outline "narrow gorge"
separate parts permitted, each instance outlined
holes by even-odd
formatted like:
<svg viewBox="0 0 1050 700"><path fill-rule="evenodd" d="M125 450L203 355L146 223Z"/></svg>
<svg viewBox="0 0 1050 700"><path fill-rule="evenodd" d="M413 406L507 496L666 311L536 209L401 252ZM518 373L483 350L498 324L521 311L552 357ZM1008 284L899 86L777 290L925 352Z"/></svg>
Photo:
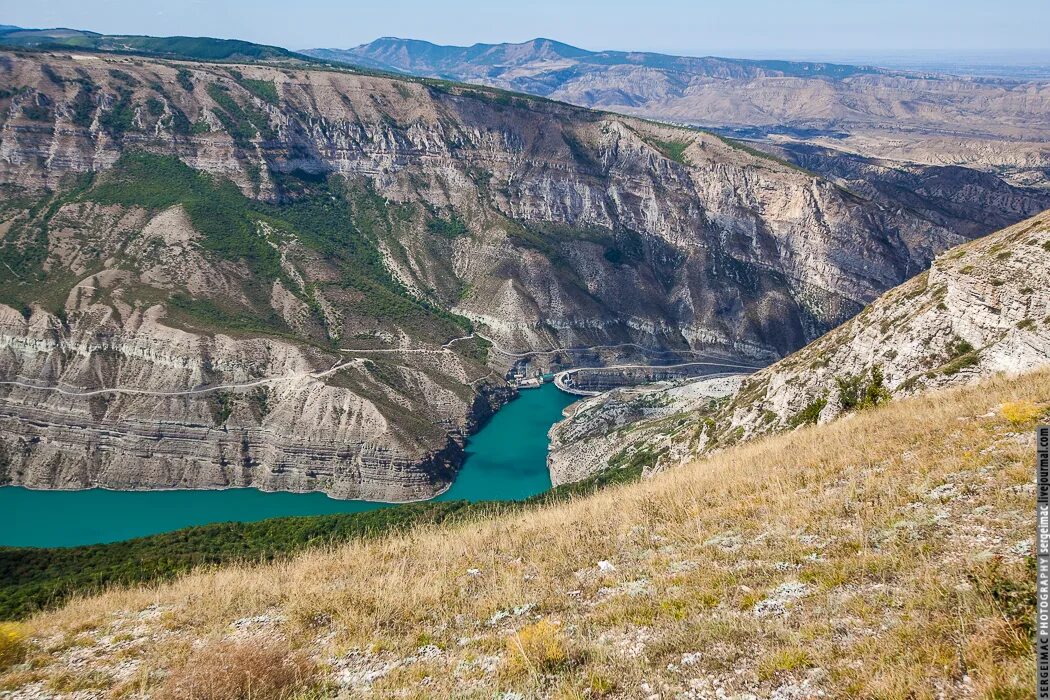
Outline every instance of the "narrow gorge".
<svg viewBox="0 0 1050 700"><path fill-rule="evenodd" d="M465 439L516 393L507 376L517 353L603 346L591 354L548 352L534 356L529 371L552 371L583 364L613 365L707 361L762 367L839 325L885 290L924 270L938 252L992 228L971 209L965 226L859 193L715 135L481 87L326 68L291 59L240 65L68 52L8 51L0 54L0 257L0 482L37 488L214 488L252 486L269 490L322 491L338 498L407 501L428 498L448 488L463 460Z"/></svg>

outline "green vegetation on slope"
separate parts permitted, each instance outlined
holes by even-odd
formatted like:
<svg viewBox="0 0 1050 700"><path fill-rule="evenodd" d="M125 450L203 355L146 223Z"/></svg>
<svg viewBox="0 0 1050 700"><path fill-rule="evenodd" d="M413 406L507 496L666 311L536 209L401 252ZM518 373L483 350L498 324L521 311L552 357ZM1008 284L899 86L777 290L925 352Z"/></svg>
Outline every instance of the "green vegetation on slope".
<svg viewBox="0 0 1050 700"><path fill-rule="evenodd" d="M61 30L34 30L30 29L11 32L0 35L0 45L48 49L83 49L175 57L212 61L247 59L260 60L289 59L312 60L279 47L257 44L248 41L205 37L159 37L97 34L92 32L65 32Z"/></svg>
<svg viewBox="0 0 1050 700"><path fill-rule="evenodd" d="M394 239L392 215L388 203L367 184L352 183L338 177L301 179L285 176L278 180L284 189L297 188L296 196L279 205L256 204L257 209L275 229L296 236L299 241L339 268L342 274L339 284L342 288L359 292L350 305L356 313L421 329L436 322L436 328L450 337L462 330L473 330L468 319L450 313L414 296L391 275L377 245L379 239Z"/></svg>
<svg viewBox="0 0 1050 700"><path fill-rule="evenodd" d="M250 200L232 183L194 170L176 158L139 152L125 154L99 184L83 196L99 203L139 206L156 212L181 203L195 228L203 235L203 247L220 258L245 263L251 273L246 292L253 301L251 313L228 309L216 300L195 300L186 295L174 295L172 305L211 325L237 330L286 334L288 330L268 305L270 284L283 276L279 254L259 225L264 222L280 235L294 238L342 272L338 286L355 293L350 305L357 314L418 328L442 331L449 337L471 327L468 321L411 295L390 273L376 244L379 238L390 233L390 213L385 201L367 187L351 184L338 177L297 178L283 175L279 180L284 190L291 193L279 205Z"/></svg>
<svg viewBox="0 0 1050 700"><path fill-rule="evenodd" d="M231 68L229 72L240 85L253 95L271 104L277 104L279 101L279 95L275 83L269 80L265 80L245 78L240 71Z"/></svg>
<svg viewBox="0 0 1050 700"><path fill-rule="evenodd" d="M235 143L243 148L250 147L251 141L256 135L261 134L265 138L272 138L273 134L267 115L253 105L239 103L232 95L229 88L219 83L209 83L206 87L207 94L217 103L218 107L211 109L213 113L233 139Z"/></svg>
<svg viewBox="0 0 1050 700"><path fill-rule="evenodd" d="M465 223L457 216L454 213L449 219L437 218L432 219L426 224L429 231L440 236L451 239L463 236L468 235L469 231Z"/></svg>
<svg viewBox="0 0 1050 700"><path fill-rule="evenodd" d="M791 162L750 146L739 140L720 135L714 132L707 132L714 136L726 145L734 149L739 150L753 156L767 160L788 168L801 172L813 177L820 177L817 173L806 169Z"/></svg>
<svg viewBox="0 0 1050 700"><path fill-rule="evenodd" d="M94 178L89 174L68 181L63 193L48 193L41 197L21 196L15 195L3 201L5 214L18 209L24 209L24 215L13 217L11 226L0 241L0 302L21 310L28 315L28 302L35 302L54 312L62 310L71 281L65 286L67 274L61 271L45 271L44 264L48 256L52 220L63 205L73 201L91 186Z"/></svg>
<svg viewBox="0 0 1050 700"><path fill-rule="evenodd" d="M688 165L688 161L684 154L685 151L690 144L688 142L675 140L667 141L654 140L653 143L661 152L666 157L678 163Z"/></svg>
<svg viewBox="0 0 1050 700"><path fill-rule="evenodd" d="M51 222L63 205L80 201L143 208L154 214L180 204L201 237L200 246L215 259L237 263L248 269L240 282L248 306L229 298L199 298L178 289L167 299L175 318L189 319L202 328L296 337L269 304L273 281L280 279L308 305L316 306L316 283L301 291L283 272L276 244L282 239L296 240L340 273L337 281L323 283L342 290L346 306L356 314L433 337L454 337L472 329L469 321L412 294L390 273L377 244L397 240L401 220L369 186L334 176L272 175L283 193L279 205L257 201L245 196L232 182L191 169L177 158L136 151L125 153L112 168L96 178L84 177L58 193L29 201L13 196L11 211L23 210L0 243L0 302L27 311L32 302L59 314L76 277L59 265L43 269L49 254ZM451 235L460 235L463 223L454 217L447 224ZM99 266L105 254L99 249Z"/></svg>
<svg viewBox="0 0 1050 700"><path fill-rule="evenodd" d="M20 619L38 610L53 608L71 596L100 590L108 586L168 580L195 567L222 563L271 561L313 547L329 546L360 537L372 537L408 528L471 518L480 518L588 495L606 486L639 480L643 465L634 463L595 474L580 482L563 485L523 501L497 502L437 501L398 505L361 513L279 518L247 523L237 522L211 524L114 543L66 548L0 548L0 619Z"/></svg>
<svg viewBox="0 0 1050 700"><path fill-rule="evenodd" d="M245 261L255 276L265 280L274 280L280 273L280 255L264 239L255 223L252 202L241 193L233 183L195 171L174 157L158 156L141 152L133 152L123 155L115 166L99 184L86 194L85 198L99 203L138 206L157 211L179 204L183 206L193 225L203 236L203 246L222 258Z"/></svg>
<svg viewBox="0 0 1050 700"><path fill-rule="evenodd" d="M839 391L839 401L843 410L848 411L873 407L890 399L891 395L884 385L884 379L881 367L876 365L870 369L870 379L866 381L863 374L835 378Z"/></svg>
<svg viewBox="0 0 1050 700"><path fill-rule="evenodd" d="M166 579L197 566L234 561L265 561L312 546L320 546L357 537L371 536L411 525L440 522L470 506L465 501L405 505L361 513L305 517L280 518L251 523L224 523L202 526L115 543L69 548L0 548L0 619L23 617L38 609L55 605L75 593L96 590L111 584L125 584Z"/></svg>

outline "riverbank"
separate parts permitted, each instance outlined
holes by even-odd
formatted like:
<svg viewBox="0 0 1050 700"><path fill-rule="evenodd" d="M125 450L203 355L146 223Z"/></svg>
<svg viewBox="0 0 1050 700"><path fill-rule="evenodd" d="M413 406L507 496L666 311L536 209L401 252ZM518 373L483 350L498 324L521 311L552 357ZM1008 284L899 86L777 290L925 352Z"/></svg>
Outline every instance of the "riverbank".
<svg viewBox="0 0 1050 700"><path fill-rule="evenodd" d="M213 490L116 491L96 489L70 491L29 489L8 486L0 488L0 512L5 512L9 526L0 530L0 546L39 547L62 547L112 542L216 522L250 522L279 517L359 513L388 507L393 504L368 501L332 499L323 493L264 492L250 487ZM466 443L467 456L452 486L434 500L445 501L518 500L541 493L552 486L547 468L548 429L562 417L562 410L575 400L548 384L524 393L504 406Z"/></svg>

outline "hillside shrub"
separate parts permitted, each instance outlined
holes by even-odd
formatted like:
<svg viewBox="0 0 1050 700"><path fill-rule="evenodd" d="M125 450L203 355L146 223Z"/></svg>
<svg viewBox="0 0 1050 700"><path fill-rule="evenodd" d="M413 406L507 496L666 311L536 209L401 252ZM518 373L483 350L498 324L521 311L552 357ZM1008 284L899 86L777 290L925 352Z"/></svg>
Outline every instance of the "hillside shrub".
<svg viewBox="0 0 1050 700"><path fill-rule="evenodd" d="M255 96L271 104L278 104L279 100L279 95L276 86L272 81L243 78L238 81L245 89Z"/></svg>
<svg viewBox="0 0 1050 700"><path fill-rule="evenodd" d="M431 232L446 238L456 238L470 233L463 220L454 214L447 220L439 218L431 219L427 224L427 228Z"/></svg>
<svg viewBox="0 0 1050 700"><path fill-rule="evenodd" d="M192 81L192 74L187 69L179 69L176 76L176 80L183 89L188 92L192 92L194 89L194 85Z"/></svg>
<svg viewBox="0 0 1050 700"><path fill-rule="evenodd" d="M846 411L870 408L879 405L892 397L889 391L884 385L884 376L880 366L875 365L870 369L867 379L864 374L850 375L835 378L839 393L840 406Z"/></svg>
<svg viewBox="0 0 1050 700"><path fill-rule="evenodd" d="M99 116L99 122L103 129L113 138L119 138L134 127L134 110L131 91L123 88L119 88L116 102Z"/></svg>
<svg viewBox="0 0 1050 700"><path fill-rule="evenodd" d="M827 399L821 396L810 403L791 419L790 424L791 428L809 424L816 424L821 413L827 404Z"/></svg>
<svg viewBox="0 0 1050 700"><path fill-rule="evenodd" d="M977 351L970 351L955 358L943 366L942 370L942 374L949 376L954 375L966 368L977 365L980 359Z"/></svg>
<svg viewBox="0 0 1050 700"><path fill-rule="evenodd" d="M78 126L83 127L87 127L91 125L96 107L95 100L95 86L87 81L83 81L72 103L72 110L71 121Z"/></svg>
<svg viewBox="0 0 1050 700"><path fill-rule="evenodd" d="M688 165L688 161L684 154L690 143L682 141L663 141L655 140L653 143L663 155L669 159L681 164Z"/></svg>

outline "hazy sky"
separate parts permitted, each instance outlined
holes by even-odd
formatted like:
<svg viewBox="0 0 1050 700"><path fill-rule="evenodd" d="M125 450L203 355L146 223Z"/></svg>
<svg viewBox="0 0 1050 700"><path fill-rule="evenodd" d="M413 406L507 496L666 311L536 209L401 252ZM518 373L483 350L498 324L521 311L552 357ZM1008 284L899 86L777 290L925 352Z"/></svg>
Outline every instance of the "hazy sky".
<svg viewBox="0 0 1050 700"><path fill-rule="evenodd" d="M319 47L350 47L383 36L419 38L441 43L462 44L520 41L542 35L591 49L632 49L694 54L785 51L796 53L836 51L869 51L1050 49L1050 0L655 0L386 0L370 3L329 0L169 0L162 2L135 0L0 0L0 23L31 27L75 27L107 33L166 35L203 35L245 39L297 49Z"/></svg>

